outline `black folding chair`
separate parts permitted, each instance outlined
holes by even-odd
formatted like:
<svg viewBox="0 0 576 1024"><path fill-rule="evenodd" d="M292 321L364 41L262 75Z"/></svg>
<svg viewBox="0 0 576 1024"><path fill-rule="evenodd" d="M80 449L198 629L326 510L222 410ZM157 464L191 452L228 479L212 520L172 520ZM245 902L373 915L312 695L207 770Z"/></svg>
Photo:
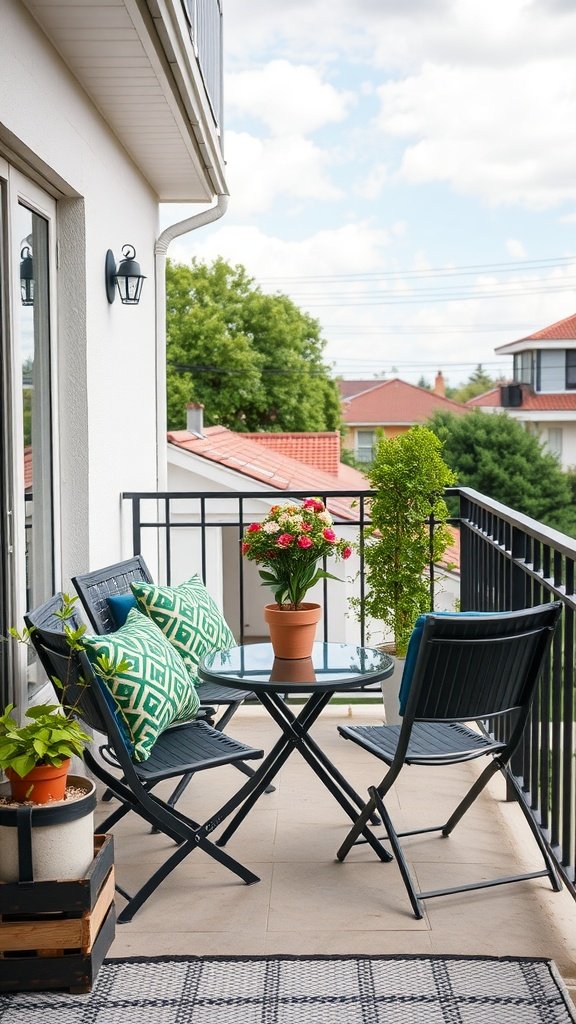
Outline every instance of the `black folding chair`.
<svg viewBox="0 0 576 1024"><path fill-rule="evenodd" d="M214 828L242 802L249 789L249 781L202 825L184 814L151 791L161 781L224 765L262 757L263 752L235 740L203 721L195 721L171 727L158 736L148 760L140 763L133 762L112 710L84 652L71 649L65 634L62 620L58 615L62 608L62 595L58 594L40 607L26 614L25 621L31 632L31 641L49 678L56 678L65 684L64 702L77 708L78 716L85 725L104 736L96 751L87 746L83 756L87 767L121 803L99 826L99 831L107 832L131 810L178 844L176 851L169 855L133 896L118 888L128 902L118 917L119 923L129 921L157 887L182 860L199 847L249 885L260 880L256 875L216 846L208 837ZM66 621L73 629L82 625L74 612Z"/></svg>
<svg viewBox="0 0 576 1024"><path fill-rule="evenodd" d="M538 828L526 804L519 785L506 768L521 739L533 697L561 611L561 604L556 602L529 609L491 615L432 615L426 617L402 724L386 726L339 726L340 735L360 745L388 765L388 771L379 785L369 787L369 799L338 852L338 860L344 860L376 809L380 814L416 918L423 917L421 900L526 879L547 876L555 892L562 888L557 871ZM503 773L528 823L546 865L542 870L423 892L416 889L399 841L401 837L439 831L446 838L498 770ZM488 755L491 759L449 818L441 825L396 832L384 800L404 765L446 766Z"/></svg>
<svg viewBox="0 0 576 1024"><path fill-rule="evenodd" d="M142 555L136 555L131 558L95 571L79 574L71 579L90 623L97 634L104 634L114 631L116 627L108 601L109 597L130 594L130 583L136 581L154 582ZM200 712L216 729L223 730L245 699L256 699L254 694L209 683L202 683L198 688L201 705ZM190 780L183 778L170 798L171 806L176 803ZM234 766L245 775L251 776L254 771L251 767L239 762ZM214 722L214 709L210 705L219 705L225 707L225 712ZM269 791L273 791L274 787L270 787Z"/></svg>

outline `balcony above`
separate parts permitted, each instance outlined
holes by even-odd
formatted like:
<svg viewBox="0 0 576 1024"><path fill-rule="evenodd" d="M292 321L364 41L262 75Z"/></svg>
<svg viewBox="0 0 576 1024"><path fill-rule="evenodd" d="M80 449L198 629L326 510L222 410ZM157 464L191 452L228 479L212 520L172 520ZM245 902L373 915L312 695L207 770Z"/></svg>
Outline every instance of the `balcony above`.
<svg viewBox="0 0 576 1024"><path fill-rule="evenodd" d="M221 43L222 21L220 0L86 0L74 5L57 0L24 0L24 3L110 127L144 175L161 202L210 202L216 194L227 193L221 144Z"/></svg>

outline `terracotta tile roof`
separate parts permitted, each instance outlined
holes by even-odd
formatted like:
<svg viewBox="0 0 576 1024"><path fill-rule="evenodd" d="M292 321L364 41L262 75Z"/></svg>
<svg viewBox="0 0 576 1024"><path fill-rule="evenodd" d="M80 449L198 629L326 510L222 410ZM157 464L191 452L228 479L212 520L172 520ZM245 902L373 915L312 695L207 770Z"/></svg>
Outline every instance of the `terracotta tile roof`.
<svg viewBox="0 0 576 1024"><path fill-rule="evenodd" d="M379 386L383 381L377 378L373 378L369 380L338 380L338 385L341 397L344 400L363 392Z"/></svg>
<svg viewBox="0 0 576 1024"><path fill-rule="evenodd" d="M466 404L473 407L497 407L501 405L500 392L500 388L497 387L472 398L468 400Z"/></svg>
<svg viewBox="0 0 576 1024"><path fill-rule="evenodd" d="M31 492L32 488L32 474L33 470L32 465L32 445L24 446L24 483L25 491Z"/></svg>
<svg viewBox="0 0 576 1024"><path fill-rule="evenodd" d="M338 475L340 464L340 435L338 431L328 432L306 433L307 432L281 433L270 432L264 433L247 433L242 436L253 440L269 449L333 475Z"/></svg>
<svg viewBox="0 0 576 1024"><path fill-rule="evenodd" d="M250 479L266 485L267 489L283 491L306 491L313 495L341 488L349 488L354 492L369 490L370 486L366 477L357 470L340 464L338 474L331 474L277 451L245 434L234 432L220 426L206 427L202 438L185 430L168 432L168 442L195 455L235 471ZM351 502L344 499L333 498L328 500L328 505L334 514L344 519L354 519L357 512L351 512Z"/></svg>
<svg viewBox="0 0 576 1024"><path fill-rule="evenodd" d="M444 566L455 573L459 573L460 569L460 530L454 527L450 526L448 528L452 535L453 540L444 553L440 565Z"/></svg>
<svg viewBox="0 0 576 1024"><path fill-rule="evenodd" d="M576 314L559 321L520 340L524 341L539 340L576 340Z"/></svg>
<svg viewBox="0 0 576 1024"><path fill-rule="evenodd" d="M396 378L379 382L372 388L348 399L343 402L343 419L348 425L363 424L375 425L402 424L410 425L424 422L438 409L445 410L458 415L468 412L467 406Z"/></svg>
<svg viewBox="0 0 576 1024"><path fill-rule="evenodd" d="M560 393L534 393L528 388L523 388L522 402L520 406L514 407L516 411L576 411L576 392ZM468 401L467 405L479 407L501 407L500 389L496 388Z"/></svg>

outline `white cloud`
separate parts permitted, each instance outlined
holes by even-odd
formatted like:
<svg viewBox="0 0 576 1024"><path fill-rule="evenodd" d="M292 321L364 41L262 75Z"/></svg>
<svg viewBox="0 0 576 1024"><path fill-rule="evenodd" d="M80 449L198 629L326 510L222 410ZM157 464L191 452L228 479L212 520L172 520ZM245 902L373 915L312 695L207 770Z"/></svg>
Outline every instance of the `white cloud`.
<svg viewBox="0 0 576 1024"><path fill-rule="evenodd" d="M328 172L331 161L329 152L300 136L277 138L258 138L247 133L228 132L226 139L227 166L226 175L231 197L228 216L235 220L268 210L279 196L287 196L297 199L313 199L323 201L339 199L344 194L331 181Z"/></svg>
<svg viewBox="0 0 576 1024"><path fill-rule="evenodd" d="M351 92L339 91L323 79L318 68L304 65L296 65L286 60L274 60L261 67L227 74L225 84L228 108L232 113L239 112L255 117L264 123L271 135L308 135L327 124L342 121L346 116L354 98Z"/></svg>
<svg viewBox="0 0 576 1024"><path fill-rule="evenodd" d="M379 126L385 135L408 140L399 168L399 177L414 184L436 181L447 181L457 193L477 195L492 204L515 203L534 209L544 209L576 197L576 151L567 142L567 126L576 122L576 66L558 61L541 61L521 68L485 69L425 64L419 73L401 81L389 82L379 88L381 104Z"/></svg>
<svg viewBox="0 0 576 1024"><path fill-rule="evenodd" d="M527 255L524 245L520 240L514 239L508 239L506 242L506 250L513 259L519 259L517 260L525 259Z"/></svg>

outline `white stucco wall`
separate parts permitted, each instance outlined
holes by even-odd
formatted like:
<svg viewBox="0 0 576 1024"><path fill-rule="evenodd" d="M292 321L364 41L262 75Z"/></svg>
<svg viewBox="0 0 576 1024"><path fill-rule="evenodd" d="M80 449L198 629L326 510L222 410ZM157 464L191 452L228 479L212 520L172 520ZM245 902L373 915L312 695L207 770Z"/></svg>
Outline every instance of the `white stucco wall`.
<svg viewBox="0 0 576 1024"><path fill-rule="evenodd" d="M57 225L59 249L57 354L58 364L57 398L60 442L60 479L62 518L62 584L74 573L123 557L120 494L123 490L153 490L156 485L156 386L153 247L158 230L158 208L155 195L19 0L3 0L0 40L0 143L8 140L22 172L36 178L57 199ZM148 275L138 307L108 304L104 284L104 259L110 247L118 260L125 243L134 244L143 274Z"/></svg>

